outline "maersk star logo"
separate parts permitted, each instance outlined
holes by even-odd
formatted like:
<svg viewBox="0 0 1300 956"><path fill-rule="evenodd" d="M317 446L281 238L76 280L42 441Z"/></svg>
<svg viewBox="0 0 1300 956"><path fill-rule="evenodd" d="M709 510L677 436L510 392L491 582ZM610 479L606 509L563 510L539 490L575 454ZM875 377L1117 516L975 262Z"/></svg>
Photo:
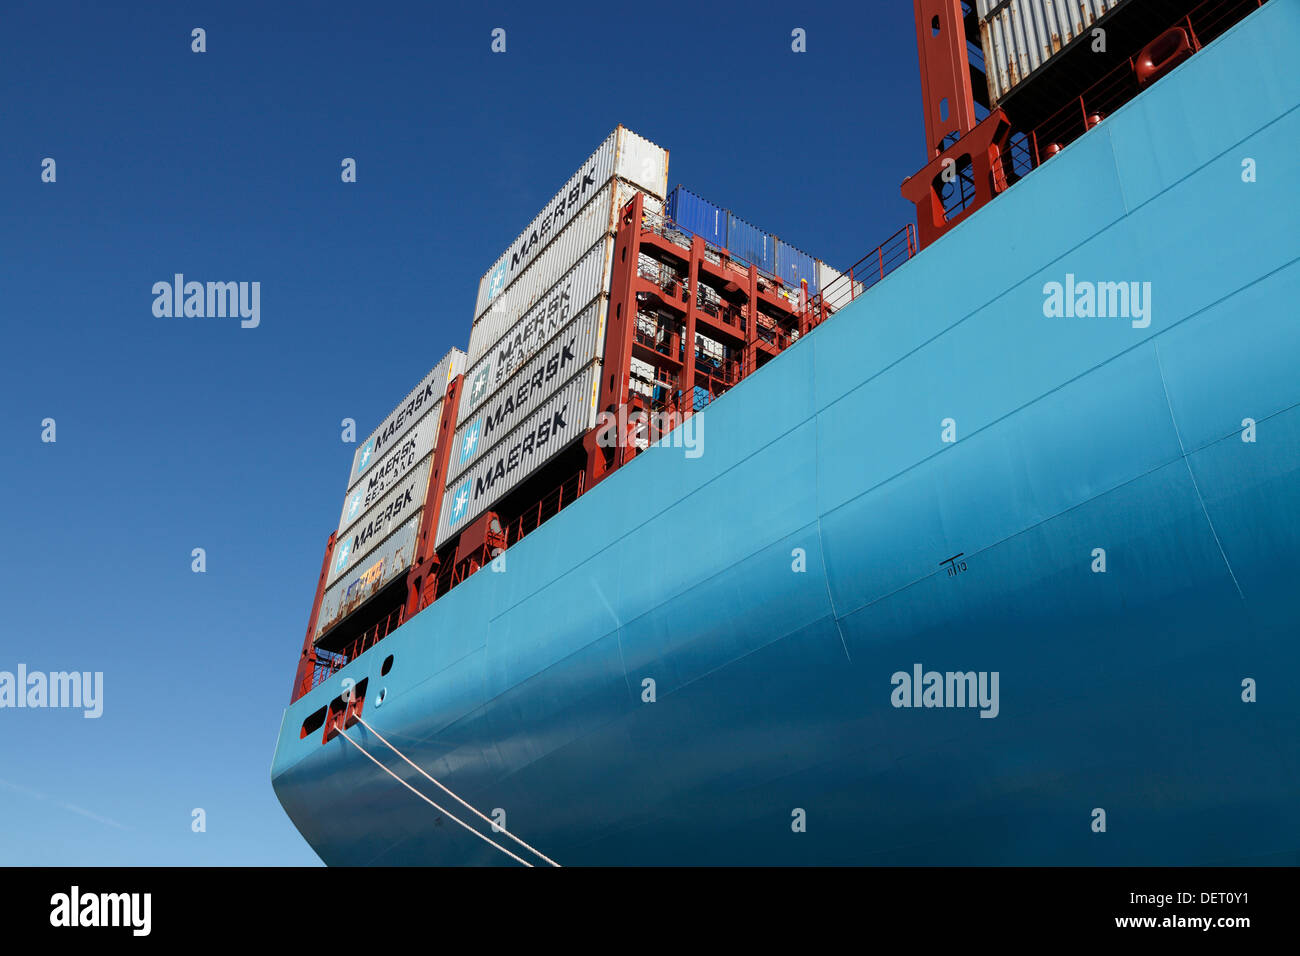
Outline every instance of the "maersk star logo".
<svg viewBox="0 0 1300 956"><path fill-rule="evenodd" d="M478 401L481 397L486 388L490 371L489 365L485 365L474 378L471 397L472 401Z"/></svg>
<svg viewBox="0 0 1300 956"><path fill-rule="evenodd" d="M504 260L498 267L491 277L489 289L489 299L495 297L501 290L505 282L506 266Z"/></svg>
<svg viewBox="0 0 1300 956"><path fill-rule="evenodd" d="M336 559L335 570L342 570L346 565L350 554L351 546L351 541L346 541L339 550L338 555Z"/></svg>
<svg viewBox="0 0 1300 956"><path fill-rule="evenodd" d="M459 460L460 464L464 464L473 454L478 442L482 423L482 418L476 421L467 429L462 438L461 456Z"/></svg>
<svg viewBox="0 0 1300 956"><path fill-rule="evenodd" d="M363 446L357 464L356 471L358 473L366 467L374 451L375 440L372 438Z"/></svg>
<svg viewBox="0 0 1300 956"><path fill-rule="evenodd" d="M358 490L352 497L349 502L348 517L349 519L355 516L360 506L362 498L362 492Z"/></svg>
<svg viewBox="0 0 1300 956"><path fill-rule="evenodd" d="M453 500L453 505L449 525L454 526L463 518L467 510L470 494L470 482L467 480L458 490Z"/></svg>

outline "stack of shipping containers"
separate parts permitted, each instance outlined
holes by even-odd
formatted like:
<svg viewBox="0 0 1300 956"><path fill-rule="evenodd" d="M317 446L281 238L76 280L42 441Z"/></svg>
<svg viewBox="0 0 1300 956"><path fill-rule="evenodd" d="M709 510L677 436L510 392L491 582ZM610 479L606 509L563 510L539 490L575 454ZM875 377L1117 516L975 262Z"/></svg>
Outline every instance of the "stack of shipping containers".
<svg viewBox="0 0 1300 956"><path fill-rule="evenodd" d="M1098 21L1128 0L1078 0L1072 3L1063 3L1058 0L1018 0L1010 3L1005 0L975 0L986 73L990 107L996 106L1016 87L1080 37L1091 30Z"/></svg>
<svg viewBox="0 0 1300 956"><path fill-rule="evenodd" d="M605 337L614 231L620 210L639 191L646 196L647 207L661 213L667 180L667 151L620 126L605 140L487 272L480 282L469 346L469 369L462 394L436 540L439 548L595 425L595 409Z"/></svg>
<svg viewBox="0 0 1300 956"><path fill-rule="evenodd" d="M403 584L443 562L455 568L458 536L481 515L499 510L507 497L539 497L552 471L583 454L580 441L595 427L609 314L615 238L621 213L639 192L646 217L662 223L664 216L704 239L715 264L719 253L747 260L776 285L794 313L804 280L811 295L839 274L821 262L680 187L667 195L667 151L621 126L584 162L479 281L468 353L452 349L356 451L337 530L317 595L318 605L304 650L304 668L316 662L315 649L341 652L358 634L391 626L385 610L402 605L412 614L434 597L432 591L406 602ZM740 367L731 347L712 338L703 327L697 331L697 366L719 372ZM628 392L650 399L669 388L652 363L632 357ZM713 290L702 280L693 294L707 299ZM690 248L690 236L674 231L675 241ZM709 299L697 307L710 311L719 304ZM648 258L651 267L661 271L670 267ZM449 395L448 387L462 374L464 379Z"/></svg>
<svg viewBox="0 0 1300 956"><path fill-rule="evenodd" d="M807 281L809 295L816 295L827 289L827 304L838 310L856 295L846 282L837 282L842 274L819 260L773 235L764 232L730 211L715 205L679 184L668 196L665 206L666 215L685 230L700 236L712 246L729 251L732 255L754 264L763 274L780 279L792 290L798 291L803 281ZM862 292L860 282L856 292Z"/></svg>
<svg viewBox="0 0 1300 956"><path fill-rule="evenodd" d="M316 641L409 569L414 559L417 535L425 507L438 505L441 489L429 488L444 401L449 383L465 371L466 353L453 348L356 450L330 561L314 636Z"/></svg>

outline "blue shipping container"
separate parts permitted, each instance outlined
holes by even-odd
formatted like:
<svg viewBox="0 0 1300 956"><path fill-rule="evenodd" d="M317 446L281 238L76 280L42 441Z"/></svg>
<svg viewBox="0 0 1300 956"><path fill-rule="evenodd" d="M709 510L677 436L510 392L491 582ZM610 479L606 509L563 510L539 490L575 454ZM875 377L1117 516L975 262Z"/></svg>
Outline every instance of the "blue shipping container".
<svg viewBox="0 0 1300 956"><path fill-rule="evenodd" d="M819 292L816 263L813 257L778 239L776 243L775 259L776 263L776 275L797 289L802 279L807 281L810 295Z"/></svg>
<svg viewBox="0 0 1300 956"><path fill-rule="evenodd" d="M667 205L667 215L683 229L696 234L717 246L726 248L727 242L728 212L705 200L679 185L669 195Z"/></svg>
<svg viewBox="0 0 1300 956"><path fill-rule="evenodd" d="M743 259L771 275L775 275L775 243L773 238L739 217L729 213L728 218L727 236L728 240L727 248L735 256Z"/></svg>

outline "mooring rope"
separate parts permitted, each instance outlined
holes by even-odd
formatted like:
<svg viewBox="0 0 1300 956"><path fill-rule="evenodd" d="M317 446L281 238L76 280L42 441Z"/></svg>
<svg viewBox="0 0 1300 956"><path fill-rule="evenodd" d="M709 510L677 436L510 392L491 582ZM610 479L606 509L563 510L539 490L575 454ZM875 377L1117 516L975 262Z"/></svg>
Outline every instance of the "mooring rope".
<svg viewBox="0 0 1300 956"><path fill-rule="evenodd" d="M354 715L358 722L415 770L481 819L491 825L494 830L500 831L547 863L555 867L560 865L476 809L416 764L366 722L360 715Z"/></svg>
<svg viewBox="0 0 1300 956"><path fill-rule="evenodd" d="M349 736L340 728L338 733L384 771L416 795L468 831L491 845L506 855L525 866L532 867L533 865L471 827L413 787L374 757L363 747Z"/></svg>

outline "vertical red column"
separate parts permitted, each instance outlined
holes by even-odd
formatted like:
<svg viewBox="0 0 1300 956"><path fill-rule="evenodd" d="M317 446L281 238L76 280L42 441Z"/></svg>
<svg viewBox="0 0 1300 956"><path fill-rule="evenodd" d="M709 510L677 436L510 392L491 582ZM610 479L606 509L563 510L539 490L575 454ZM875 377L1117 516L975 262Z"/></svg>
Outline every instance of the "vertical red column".
<svg viewBox="0 0 1300 956"><path fill-rule="evenodd" d="M429 603L436 592L437 556L434 546L457 418L459 399L464 379L463 375L454 378L449 384L444 398L430 479L415 548L415 558L407 576L408 590L405 618L409 619Z"/></svg>
<svg viewBox="0 0 1300 956"><path fill-rule="evenodd" d="M621 212L615 239L599 397L598 410L618 415L620 408L626 408L633 336L635 332L637 308L635 286L640 246L644 197L639 191ZM627 435L617 434L618 446L612 449L600 446L599 439L602 434L610 434L610 430L601 428L599 421L596 428L583 439L588 458L584 486L590 488L621 462Z"/></svg>
<svg viewBox="0 0 1300 956"><path fill-rule="evenodd" d="M966 37L960 0L914 0L914 9L928 154L928 158L934 158L942 152L944 138L954 133L959 137L973 129L976 124L968 55L966 51Z"/></svg>
<svg viewBox="0 0 1300 956"><path fill-rule="evenodd" d="M748 301L747 305L748 315L745 332L746 343L744 351L744 364L742 368L742 377L749 375L756 370L757 364L758 319L759 315L758 304L758 280L757 267L751 264L749 268L748 295Z"/></svg>
<svg viewBox="0 0 1300 956"><path fill-rule="evenodd" d="M318 584L302 650L291 693L290 703L294 702L309 690L315 663L314 638L333 551L336 543L337 532L330 533L318 580Z"/></svg>
<svg viewBox="0 0 1300 956"><path fill-rule="evenodd" d="M682 356L683 367L679 384L682 400L681 414L684 420L692 415L694 409L695 349L699 293L702 270L701 263L704 258L705 242L699 235L693 235L688 272L690 281Z"/></svg>

